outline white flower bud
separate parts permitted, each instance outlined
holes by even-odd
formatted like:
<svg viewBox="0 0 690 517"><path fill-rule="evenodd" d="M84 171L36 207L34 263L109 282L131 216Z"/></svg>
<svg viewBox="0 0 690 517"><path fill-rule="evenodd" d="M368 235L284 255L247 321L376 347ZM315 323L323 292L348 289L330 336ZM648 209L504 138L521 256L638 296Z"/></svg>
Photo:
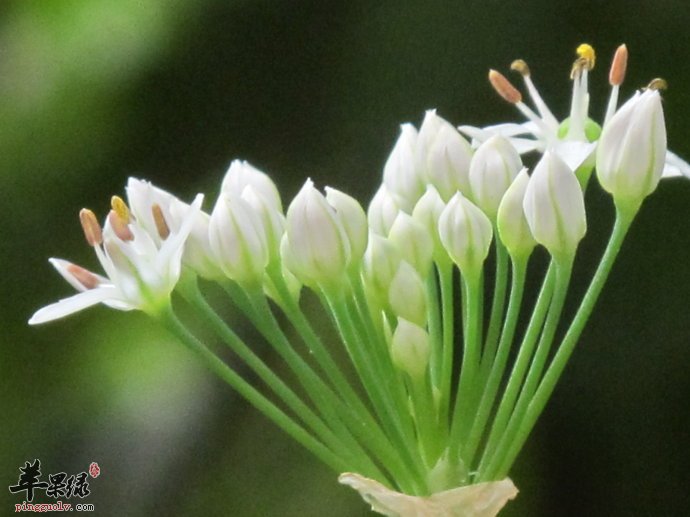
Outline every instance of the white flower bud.
<svg viewBox="0 0 690 517"><path fill-rule="evenodd" d="M418 168L429 183L434 186L445 201L449 200L458 190L468 195L470 191L469 176L470 163L472 156L472 150L470 145L451 124L437 115L435 110L427 111L418 135L416 154Z"/></svg>
<svg viewBox="0 0 690 517"><path fill-rule="evenodd" d="M254 210L259 217L263 224L266 237L269 260L272 261L279 257L279 247L285 226L285 218L281 212L275 209L264 195L261 194L254 186L250 184L245 187L241 194L241 198L245 200Z"/></svg>
<svg viewBox="0 0 690 517"><path fill-rule="evenodd" d="M568 166L554 153L546 151L534 170L527 186L523 203L524 213L534 239L543 246L555 257L568 257L574 255L579 242L586 233L586 218L583 194L579 182Z"/></svg>
<svg viewBox="0 0 690 517"><path fill-rule="evenodd" d="M433 257L436 262L443 263L448 263L449 259L448 255L440 240L438 225L440 216L446 205L434 186L429 185L426 192L418 202L413 211L412 216L414 220L421 224L427 233L431 236L433 243Z"/></svg>
<svg viewBox="0 0 690 517"><path fill-rule="evenodd" d="M383 183L372 199L368 208L367 214L368 222L370 229L379 235L386 237L388 234L398 213L400 212L400 208L397 203Z"/></svg>
<svg viewBox="0 0 690 517"><path fill-rule="evenodd" d="M433 245L433 240L424 227L409 215L400 211L389 233L388 239L399 249L402 258L413 266L423 278L426 278L430 271L432 263Z"/></svg>
<svg viewBox="0 0 690 517"><path fill-rule="evenodd" d="M410 212L423 193L425 184L423 177L417 169L415 159L416 142L418 134L416 129L410 124L402 124L401 133L384 167L383 182L401 209Z"/></svg>
<svg viewBox="0 0 690 517"><path fill-rule="evenodd" d="M529 256L536 244L524 214L523 202L529 179L526 168L523 168L504 195L497 213L497 228L501 241L505 246L512 257L520 258Z"/></svg>
<svg viewBox="0 0 690 517"><path fill-rule="evenodd" d="M335 211L320 192L315 189L311 180L307 180L288 208L286 218L286 230L292 262L289 266L296 277L303 283L325 285L340 281L350 261L350 246L348 237Z"/></svg>
<svg viewBox="0 0 690 517"><path fill-rule="evenodd" d="M326 199L335 211L348 237L351 251L351 264L355 265L359 264L367 247L368 237L368 227L366 214L359 202L352 197L336 189L325 187L326 195Z"/></svg>
<svg viewBox="0 0 690 517"><path fill-rule="evenodd" d="M649 89L641 93L637 93L621 107L604 127L598 146L596 160L597 175L602 186L617 200L638 205L644 198L655 190L662 174L667 150L666 131L661 99L658 91Z"/></svg>
<svg viewBox="0 0 690 517"><path fill-rule="evenodd" d="M251 185L256 192L264 197L269 206L278 212L282 213L282 204L279 192L274 183L267 174L260 171L245 161L238 160L234 160L231 164L222 182L221 189L221 193L229 193L240 196L246 187Z"/></svg>
<svg viewBox="0 0 690 517"><path fill-rule="evenodd" d="M387 239L374 233L370 233L368 246L364 256L363 265L363 277L367 291L379 304L383 306L387 305L388 299L388 293L391 282L397 271L401 262L401 257L397 247Z"/></svg>
<svg viewBox="0 0 690 517"><path fill-rule="evenodd" d="M475 275L479 273L488 253L493 234L491 222L481 210L458 192L453 197L441 214L439 221L439 229L440 239L452 260L457 264L463 274L470 275Z"/></svg>
<svg viewBox="0 0 690 517"><path fill-rule="evenodd" d="M262 283L263 274L268 262L268 251L264 227L260 218L253 208L237 194L221 194L214 208L209 225L209 234L210 246L217 264L228 277L242 284Z"/></svg>
<svg viewBox="0 0 690 517"><path fill-rule="evenodd" d="M480 145L473 157L470 166L469 179L471 186L473 202L484 211L491 220L495 220L499 205L504 194L522 167L522 162L517 151L508 140L500 136L496 135Z"/></svg>
<svg viewBox="0 0 690 517"><path fill-rule="evenodd" d="M421 327L402 318L398 318L398 325L393 335L391 347L391 357L396 367L410 375L413 379L418 380L424 377L428 365L430 354L430 342L428 333Z"/></svg>
<svg viewBox="0 0 690 517"><path fill-rule="evenodd" d="M400 262L398 270L392 280L389 290L389 304L395 315L403 318L421 326L426 326L427 316L426 291L423 279L414 268L414 267L404 260Z"/></svg>

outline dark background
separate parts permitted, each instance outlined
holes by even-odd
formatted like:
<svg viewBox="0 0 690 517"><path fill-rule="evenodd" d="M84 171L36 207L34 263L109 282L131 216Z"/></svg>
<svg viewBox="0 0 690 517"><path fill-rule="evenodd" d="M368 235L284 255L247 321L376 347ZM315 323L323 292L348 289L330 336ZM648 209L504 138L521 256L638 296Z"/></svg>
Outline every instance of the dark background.
<svg viewBox="0 0 690 517"><path fill-rule="evenodd" d="M436 107L450 122L479 125L518 118L493 92L485 77L490 66L506 71L513 58L526 59L545 98L560 117L567 113L570 93L569 68L577 45L586 40L598 49L598 66L591 76L591 112L597 119L606 107L608 61L618 43L627 42L631 55L623 99L658 75L671 85L664 97L670 148L690 158L690 8L685 1L472 2L128 0L114 2L5 0L0 6L0 362L2 413L0 444L0 477L5 487L16 482L19 468L26 459L41 458L44 472L79 472L97 460L102 470L89 500L101 515L235 515L239 516L364 515L368 512L355 493L336 484L336 476L240 400L141 314L124 314L101 307L37 329L25 325L33 310L71 292L46 259L56 255L95 268L91 250L84 244L76 213L84 205L104 214L111 194L122 193L128 175L146 177L188 199L205 190L209 209L230 159L241 157L272 174L287 202L308 176L369 201L401 122L420 122L425 109ZM646 202L571 363L511 475L522 492L503 515L687 515L690 451L688 397L690 392L688 306L690 290L690 182L670 179ZM612 219L610 201L595 184L588 193L589 232L581 250L568 314L573 310L603 248ZM19 495L0 499L0 513L10 512Z"/></svg>

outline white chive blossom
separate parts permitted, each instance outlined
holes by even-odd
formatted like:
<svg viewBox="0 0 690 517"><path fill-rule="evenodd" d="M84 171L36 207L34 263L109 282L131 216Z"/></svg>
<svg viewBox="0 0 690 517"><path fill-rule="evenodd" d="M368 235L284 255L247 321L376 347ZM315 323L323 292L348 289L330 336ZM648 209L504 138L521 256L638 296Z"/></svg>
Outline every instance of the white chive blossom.
<svg viewBox="0 0 690 517"><path fill-rule="evenodd" d="M523 204L529 178L526 168L521 170L503 197L497 213L497 229L501 240L511 256L518 258L529 256L536 244L525 216Z"/></svg>
<svg viewBox="0 0 690 517"><path fill-rule="evenodd" d="M586 218L583 194L580 186L573 172L558 156L547 151L537 165L534 170L525 191L523 205L525 216L534 239L548 250L552 256L560 258L573 257L579 242L586 233Z"/></svg>
<svg viewBox="0 0 690 517"><path fill-rule="evenodd" d="M418 132L411 124L402 124L401 133L384 166L383 183L401 209L410 212L424 192L425 184L423 177L416 165L415 154Z"/></svg>

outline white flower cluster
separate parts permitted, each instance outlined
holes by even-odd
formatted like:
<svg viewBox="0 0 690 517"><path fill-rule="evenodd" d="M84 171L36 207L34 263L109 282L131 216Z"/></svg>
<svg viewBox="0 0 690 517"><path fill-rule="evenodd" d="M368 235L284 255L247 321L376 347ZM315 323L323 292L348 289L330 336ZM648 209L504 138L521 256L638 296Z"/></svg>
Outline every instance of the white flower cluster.
<svg viewBox="0 0 690 517"><path fill-rule="evenodd" d="M284 384L276 385L268 369L241 344L238 352L326 444L337 438L359 455L357 433L380 422L385 431L374 445L363 443L389 471L395 481L421 494L466 483L505 368L519 312L522 286L508 309L513 325L502 326L506 271L499 257L511 256L514 280L538 244L551 255L559 276L551 308L529 322L542 336L522 393L501 406L491 438L476 481L504 474L530 425L533 404L541 404L555 380L539 384L567 288L572 261L587 228L584 193L595 166L598 180L629 224L645 197L654 191L662 177L689 173L690 166L667 150L664 117L659 89L665 84L657 79L617 109L618 94L628 60L625 45L617 49L609 78L613 91L602 127L588 118L588 75L596 60L591 46L581 44L572 70L573 96L569 119L559 122L538 94L524 60L512 64L523 78L538 114L522 102L522 94L495 70L488 75L494 89L529 119L525 124L502 124L481 129L468 126L457 128L430 109L419 128L405 123L383 169L383 180L366 211L353 197L327 186L323 195L309 179L284 212L280 194L270 177L245 161L233 161L223 180L218 199L209 215L201 210L202 194L189 204L147 182L131 178L127 186L127 202L116 196L102 227L91 210L82 210L80 217L86 240L94 249L106 277L59 259L50 259L55 268L80 293L39 310L29 323L45 323L101 302L119 310L139 309L157 317L171 309L171 295L185 274L221 283L269 341L274 340L308 390L331 430L325 428ZM298 307L303 285L317 293L332 317L377 415L369 420L364 403L347 406L364 413L362 426L338 418L320 396L341 402L299 356L292 355L262 293L272 298L286 314L337 388L347 385L336 364L318 348L318 339ZM211 358L210 365L281 426L323 457L340 452L309 441L291 422ZM497 286L485 345L482 336L483 270L493 242L497 256ZM465 345L458 389L452 387L455 318L462 320ZM594 304L626 230L618 234L587 303ZM411 406L420 453L390 453L388 439L396 451L407 450L409 434L403 429ZM557 379L577 336L578 329L550 370L544 378ZM454 266L463 281L463 311L453 310ZM177 332L208 360L208 353L180 328ZM535 151L539 154L531 171L523 163L522 155ZM230 329L219 331L236 346L238 338ZM472 411L483 412L474 427ZM583 313L580 331L591 310L589 306ZM528 363L516 366L524 378ZM501 328L501 349L495 353ZM455 414L451 401L457 391Z"/></svg>

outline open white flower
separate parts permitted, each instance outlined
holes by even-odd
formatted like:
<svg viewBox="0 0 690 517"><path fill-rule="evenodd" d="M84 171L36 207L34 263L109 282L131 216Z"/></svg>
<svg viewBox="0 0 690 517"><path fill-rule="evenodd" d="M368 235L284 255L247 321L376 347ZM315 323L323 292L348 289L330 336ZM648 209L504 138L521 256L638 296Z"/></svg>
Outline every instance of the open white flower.
<svg viewBox="0 0 690 517"><path fill-rule="evenodd" d="M480 128L462 125L459 130L473 139L475 146L497 134L508 138L522 155L534 151L542 153L548 150L557 155L574 171L583 168L590 172L593 165L594 153L601 131L601 127L606 125L617 109L619 88L625 76L628 52L626 46L622 45L616 50L609 75L611 92L604 121L601 126L588 117L589 104L588 75L595 63L594 48L584 43L577 48L578 57L574 62L571 76L573 80L573 90L569 117L559 123L542 98L532 81L529 67L522 59L512 62L511 69L520 73L537 112L529 108L522 100L522 96L501 73L491 70L489 76L492 85L504 99L516 106L527 119L526 123L503 123ZM690 164L668 150L666 154L662 177L690 176ZM659 83L654 81L649 86L653 88Z"/></svg>
<svg viewBox="0 0 690 517"><path fill-rule="evenodd" d="M200 193L179 220L179 226L173 228L166 218L162 205L154 201L148 204L140 199L135 200L139 216L144 220L151 216L147 225L131 214L127 205L117 196L113 197L112 206L103 229L99 225L93 212L84 208L79 214L87 241L93 247L106 276L99 275L61 259L50 259L51 263L57 270L79 293L45 307L36 312L29 321L30 324L40 324L63 317L100 303L119 310L139 309L153 314L169 303L170 295L180 277L184 245L194 225L204 197Z"/></svg>

